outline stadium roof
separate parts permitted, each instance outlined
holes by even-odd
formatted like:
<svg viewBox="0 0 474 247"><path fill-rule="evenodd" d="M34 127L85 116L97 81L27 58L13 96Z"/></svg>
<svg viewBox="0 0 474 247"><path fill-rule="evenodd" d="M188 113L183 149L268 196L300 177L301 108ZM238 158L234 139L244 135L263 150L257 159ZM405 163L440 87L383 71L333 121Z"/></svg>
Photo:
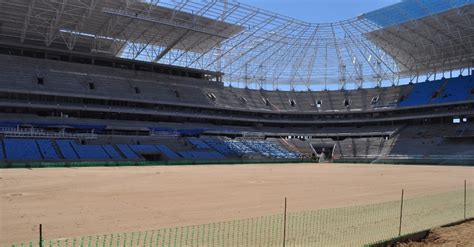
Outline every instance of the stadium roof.
<svg viewBox="0 0 474 247"><path fill-rule="evenodd" d="M474 5L462 8L457 8L446 11L442 11L435 15L428 15L421 9L414 7L410 13L404 16L397 10L393 10L392 6L378 11L367 14L367 18L385 27L365 34L368 39L379 47L396 60L400 74L408 76L423 73L429 73L440 72L444 70L463 68L474 65L473 47L474 35ZM380 20L379 16L384 16L393 14L394 18ZM440 6L434 6L433 11L439 11ZM406 5L406 2L402 2L401 5Z"/></svg>
<svg viewBox="0 0 474 247"><path fill-rule="evenodd" d="M294 88L326 88L330 86L374 86L387 82L396 85L401 77L413 77L423 74L431 74L445 70L471 67L474 59L474 0L405 0L390 6L341 22L312 24L232 1L216 0L61 0L54 1L36 0L1 0L0 5L0 43L19 43L114 56L207 70L222 71L225 75L224 80L229 83L270 89L285 85Z"/></svg>

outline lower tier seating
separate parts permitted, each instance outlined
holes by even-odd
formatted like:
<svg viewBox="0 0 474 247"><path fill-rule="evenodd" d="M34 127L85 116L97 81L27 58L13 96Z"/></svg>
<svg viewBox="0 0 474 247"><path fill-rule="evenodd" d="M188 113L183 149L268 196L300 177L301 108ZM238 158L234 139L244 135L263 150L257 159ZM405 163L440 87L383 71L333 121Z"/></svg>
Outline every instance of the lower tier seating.
<svg viewBox="0 0 474 247"><path fill-rule="evenodd" d="M6 138L0 141L0 161L29 161L33 162L38 161L114 161L129 160L133 161L146 160L204 160L246 158L256 158L260 157L282 159L291 159L300 158L299 154L294 153L277 144L270 141L258 140L225 140L217 138L191 138L187 139L191 145L176 146L175 142L173 146L174 150L164 143L142 144L80 144L76 140L68 139L39 139L17 138Z"/></svg>
<svg viewBox="0 0 474 247"><path fill-rule="evenodd" d="M46 139L42 139L36 141L38 145L40 151L42 155L44 160L58 160L59 158L59 156L55 149L51 140Z"/></svg>
<svg viewBox="0 0 474 247"><path fill-rule="evenodd" d="M105 151L112 160L123 160L122 156L119 153L115 148L113 145L104 145L102 146Z"/></svg>
<svg viewBox="0 0 474 247"><path fill-rule="evenodd" d="M38 146L35 140L27 139L5 139L4 142L6 158L8 160L16 160L20 161L29 160L44 160L41 154Z"/></svg>
<svg viewBox="0 0 474 247"><path fill-rule="evenodd" d="M0 142L0 160L4 160L5 159L4 150L3 144L4 143Z"/></svg>

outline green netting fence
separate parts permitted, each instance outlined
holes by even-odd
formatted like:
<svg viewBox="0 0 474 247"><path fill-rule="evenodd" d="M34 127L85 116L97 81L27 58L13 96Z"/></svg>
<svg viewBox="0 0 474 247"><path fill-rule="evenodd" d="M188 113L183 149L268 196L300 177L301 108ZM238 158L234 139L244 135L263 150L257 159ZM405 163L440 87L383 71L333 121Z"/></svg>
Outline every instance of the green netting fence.
<svg viewBox="0 0 474 247"><path fill-rule="evenodd" d="M14 169L21 168L52 168L75 167L113 167L136 166L173 166L196 165L229 165L252 164L283 164L306 163L312 163L312 161L307 159L272 159L264 160L266 159L255 160L237 159L227 160L190 160L168 161L119 161L121 162L113 161L105 161L89 162L85 161L77 162L0 162L0 169L5 169L10 168Z"/></svg>
<svg viewBox="0 0 474 247"><path fill-rule="evenodd" d="M49 247L185 247L193 246L228 247L245 246L249 247L258 246L363 246L395 238L399 236L427 230L439 226L474 217L474 188L470 187L462 190L404 199L402 208L402 200L367 205L299 212L290 212L286 214L286 230L284 223L285 214L266 216L262 217L207 224L127 233L121 233L50 240L43 240L42 246ZM41 246L39 241L22 244L8 245L12 247Z"/></svg>

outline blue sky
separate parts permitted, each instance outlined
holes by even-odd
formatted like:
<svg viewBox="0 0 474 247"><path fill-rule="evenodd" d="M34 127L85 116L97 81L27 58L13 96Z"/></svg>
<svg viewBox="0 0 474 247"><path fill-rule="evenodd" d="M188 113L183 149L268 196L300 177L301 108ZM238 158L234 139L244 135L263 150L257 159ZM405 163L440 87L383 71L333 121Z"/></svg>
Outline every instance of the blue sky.
<svg viewBox="0 0 474 247"><path fill-rule="evenodd" d="M364 13L381 8L400 1L401 0L236 0L239 2L245 3L253 6L281 14L308 22L317 23L333 22L352 18Z"/></svg>

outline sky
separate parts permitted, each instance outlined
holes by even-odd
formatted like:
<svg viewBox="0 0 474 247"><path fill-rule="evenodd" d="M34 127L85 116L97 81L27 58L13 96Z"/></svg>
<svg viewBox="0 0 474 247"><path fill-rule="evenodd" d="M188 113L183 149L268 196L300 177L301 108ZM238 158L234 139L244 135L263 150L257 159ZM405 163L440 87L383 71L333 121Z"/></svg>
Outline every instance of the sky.
<svg viewBox="0 0 474 247"><path fill-rule="evenodd" d="M304 21L312 23L324 23L340 21L350 19L358 16L364 13L374 10L399 2L401 0L235 0L238 2L244 3L263 9Z"/></svg>

